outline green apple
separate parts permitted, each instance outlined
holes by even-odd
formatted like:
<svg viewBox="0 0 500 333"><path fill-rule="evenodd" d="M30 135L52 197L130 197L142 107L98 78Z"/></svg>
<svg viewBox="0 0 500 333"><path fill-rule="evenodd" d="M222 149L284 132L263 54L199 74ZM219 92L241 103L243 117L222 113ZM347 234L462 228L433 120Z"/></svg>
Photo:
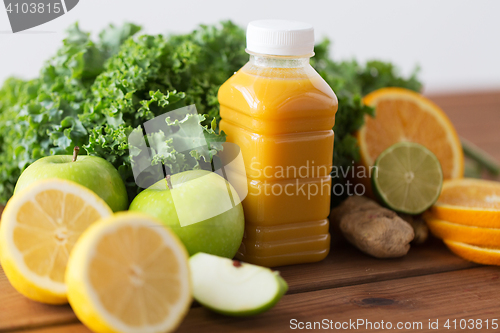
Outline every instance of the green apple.
<svg viewBox="0 0 500 333"><path fill-rule="evenodd" d="M16 184L14 194L37 180L53 178L59 178L73 181L92 190L106 202L114 212L119 211L126 210L128 205L128 195L124 184L117 170L109 162L102 158L94 156L77 156L78 150L76 146L74 156L68 155L58 155L43 157L36 161L23 171Z"/></svg>
<svg viewBox="0 0 500 333"><path fill-rule="evenodd" d="M193 288L193 296L199 303L215 312L232 316L245 316L259 314L273 307L289 289L285 280L275 270L274 272L268 268L240 262L203 253L199 253L191 257L189 261Z"/></svg>
<svg viewBox="0 0 500 333"><path fill-rule="evenodd" d="M186 247L190 255L200 252L204 252L229 258L233 258L241 244L244 231L244 217L242 205L235 190L226 180L215 173L203 170L194 170L173 175L169 181L165 180L160 181L138 194L131 204L129 210L134 211L139 211L153 216L159 219L177 235Z"/></svg>

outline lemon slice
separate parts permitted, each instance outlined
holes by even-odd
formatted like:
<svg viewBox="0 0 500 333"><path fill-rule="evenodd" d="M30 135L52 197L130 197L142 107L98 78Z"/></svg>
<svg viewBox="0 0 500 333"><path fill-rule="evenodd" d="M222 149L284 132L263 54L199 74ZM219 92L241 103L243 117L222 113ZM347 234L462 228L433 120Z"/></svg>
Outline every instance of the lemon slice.
<svg viewBox="0 0 500 333"><path fill-rule="evenodd" d="M123 212L108 218L90 227L81 237L71 254L66 275L69 301L78 318L94 332L148 333L169 332L177 328L189 309L191 301L191 292L187 250L171 231L153 218L139 213Z"/></svg>
<svg viewBox="0 0 500 333"><path fill-rule="evenodd" d="M70 181L58 179L51 179L36 182L15 195L8 203L2 215L0 227L0 258L2 266L9 281L17 291L31 299L48 304L58 304L67 303L66 288L64 277L69 254L80 235L88 226L103 217L110 216L112 212L108 205L99 197L95 193L80 185Z"/></svg>

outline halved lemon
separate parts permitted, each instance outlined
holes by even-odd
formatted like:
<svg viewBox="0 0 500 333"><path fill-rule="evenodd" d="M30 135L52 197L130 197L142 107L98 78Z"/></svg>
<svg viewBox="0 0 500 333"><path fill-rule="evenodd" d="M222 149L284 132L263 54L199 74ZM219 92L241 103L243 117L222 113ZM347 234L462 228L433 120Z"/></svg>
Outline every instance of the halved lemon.
<svg viewBox="0 0 500 333"><path fill-rule="evenodd" d="M149 333L170 332L178 326L188 311L192 299L187 251L179 240L169 229L153 218L139 213L123 212L103 220L90 227L81 237L71 254L66 275L69 301L78 318L94 332Z"/></svg>
<svg viewBox="0 0 500 333"><path fill-rule="evenodd" d="M56 304L67 303L67 290L64 280L64 276L69 255L75 243L85 229L101 218L109 216L113 213L108 205L98 196L93 192L78 184L70 181L58 179L50 179L36 182L11 198L2 215L0 227L0 256L1 264L9 281L17 291L29 298L43 303Z"/></svg>
<svg viewBox="0 0 500 333"><path fill-rule="evenodd" d="M432 208L433 215L438 219L460 224L486 228L500 228L500 182L475 179L457 179L455 180L449 180L444 182L441 194L438 200Z"/></svg>
<svg viewBox="0 0 500 333"><path fill-rule="evenodd" d="M466 243L471 245L496 247L500 247L500 229L496 228L484 228L453 223L437 219L431 214L427 213L423 215L433 235L441 239Z"/></svg>
<svg viewBox="0 0 500 333"><path fill-rule="evenodd" d="M431 101L418 93L402 88L382 88L367 95L363 100L365 104L376 108L376 117L365 116L365 124L356 134L360 146L361 164L366 168L373 166L378 156L389 147L400 142L413 142L423 145L436 155L442 167L444 179L463 178L464 166L464 159L461 144L455 129L446 114L436 105Z"/></svg>
<svg viewBox="0 0 500 333"><path fill-rule="evenodd" d="M500 247L493 248L491 247L481 247L477 246L449 240L444 240L444 242L451 251L457 255L469 261L481 264L490 265L500 265Z"/></svg>

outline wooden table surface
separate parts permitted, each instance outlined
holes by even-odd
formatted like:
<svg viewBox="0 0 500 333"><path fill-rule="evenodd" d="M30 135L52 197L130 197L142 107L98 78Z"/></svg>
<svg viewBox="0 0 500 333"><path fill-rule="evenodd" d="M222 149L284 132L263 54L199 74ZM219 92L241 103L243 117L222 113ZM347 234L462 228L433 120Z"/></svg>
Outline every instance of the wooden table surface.
<svg viewBox="0 0 500 333"><path fill-rule="evenodd" d="M500 320L500 268L483 266L465 261L451 254L439 240L431 239L423 245L413 246L408 255L400 259L380 260L369 257L349 245L334 245L328 258L321 263L283 267L279 269L289 285L289 291L274 309L261 315L248 318L232 318L214 314L195 303L177 332L227 332L234 331L257 332L283 332L291 330L291 321L310 322L326 320L336 322L347 322L361 319L372 322L391 322L394 330L398 322L408 323L419 332L429 331L428 322L439 320L440 331L447 320L476 319ZM460 135L476 144L500 161L500 92L430 96L434 101L443 108L450 117ZM69 306L49 306L31 301L17 293L9 284L0 268L0 332L73 333L90 332L77 319ZM359 331L372 331L364 326ZM416 326L418 322L422 323L421 330Z"/></svg>

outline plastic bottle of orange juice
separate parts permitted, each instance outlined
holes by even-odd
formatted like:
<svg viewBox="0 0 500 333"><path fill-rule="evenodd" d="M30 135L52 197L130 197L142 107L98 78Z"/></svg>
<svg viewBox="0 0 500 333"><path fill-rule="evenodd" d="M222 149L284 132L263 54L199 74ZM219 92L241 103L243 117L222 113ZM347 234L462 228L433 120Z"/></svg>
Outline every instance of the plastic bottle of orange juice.
<svg viewBox="0 0 500 333"><path fill-rule="evenodd" d="M332 159L334 139L333 127L338 104L336 96L330 87L310 65L309 60L314 54L314 31L311 25L299 22L276 20L262 20L249 23L247 31L247 51L250 61L221 86L218 95L222 120L219 127L227 134L227 141L239 145L244 161L248 186L248 194L243 203L246 227L243 241L236 258L247 262L270 267L320 261L329 253L330 239L328 218L330 205Z"/></svg>

